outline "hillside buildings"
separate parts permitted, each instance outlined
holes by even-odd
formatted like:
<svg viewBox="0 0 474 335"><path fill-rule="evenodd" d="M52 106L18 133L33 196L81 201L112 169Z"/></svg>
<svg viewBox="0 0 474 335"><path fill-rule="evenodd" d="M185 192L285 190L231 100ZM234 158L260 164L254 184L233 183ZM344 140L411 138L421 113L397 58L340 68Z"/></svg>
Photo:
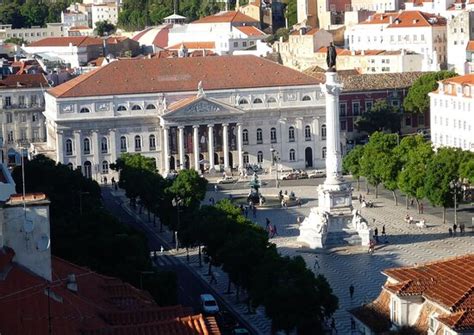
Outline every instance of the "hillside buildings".
<svg viewBox="0 0 474 335"><path fill-rule="evenodd" d="M281 168L323 167L325 157L324 98L318 85L320 81L267 60L252 56L222 56L217 57L159 58L117 61L51 89L46 93L47 147L55 153L55 159L74 168L80 167L86 176L97 179L104 175L109 177L111 173L109 166L124 152L137 152L154 159L160 172L165 173L173 169L192 168L199 170L227 170L231 168L241 168L246 164L260 164L266 168L272 165L272 148L279 154Z"/></svg>
<svg viewBox="0 0 474 335"><path fill-rule="evenodd" d="M451 147L474 151L474 117L473 113L474 107L474 74L469 74L444 80L439 83L439 87L437 91L430 93L431 125L431 137L433 144L436 148L443 147Z"/></svg>
<svg viewBox="0 0 474 335"><path fill-rule="evenodd" d="M4 24L0 25L0 40L3 40L11 38L18 38L23 39L28 42L32 42L49 37L58 37L65 36L65 31L62 23L47 23L46 27L35 26L28 28L12 28L12 24Z"/></svg>
<svg viewBox="0 0 474 335"><path fill-rule="evenodd" d="M447 31L447 68L461 75L467 74L473 72L470 68L470 63L472 63L472 58L469 57L470 49L469 43L474 40L474 10L472 11L463 11L456 16L448 20Z"/></svg>

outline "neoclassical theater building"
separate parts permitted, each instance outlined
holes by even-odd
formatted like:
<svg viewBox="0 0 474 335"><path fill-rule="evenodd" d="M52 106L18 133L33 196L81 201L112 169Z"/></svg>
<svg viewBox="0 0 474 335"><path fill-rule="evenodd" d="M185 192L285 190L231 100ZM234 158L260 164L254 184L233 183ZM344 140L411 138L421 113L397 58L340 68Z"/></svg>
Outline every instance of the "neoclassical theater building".
<svg viewBox="0 0 474 335"><path fill-rule="evenodd" d="M165 58L118 60L49 90L45 95L45 112L48 144L41 149L55 154L57 161L75 168L80 167L85 176L96 179L113 176L110 166L122 153L139 153L155 159L157 168L161 173L188 168L219 171L238 168L250 164L260 164L266 169L276 163L279 169L314 167L324 167L325 149L325 102L318 80L265 59L252 56L221 56L215 57Z"/></svg>

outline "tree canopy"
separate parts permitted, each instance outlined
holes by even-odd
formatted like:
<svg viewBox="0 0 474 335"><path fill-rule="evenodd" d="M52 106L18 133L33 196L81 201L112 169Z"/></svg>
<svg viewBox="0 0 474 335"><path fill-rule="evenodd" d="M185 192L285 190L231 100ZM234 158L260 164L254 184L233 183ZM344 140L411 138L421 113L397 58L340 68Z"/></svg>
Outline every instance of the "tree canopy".
<svg viewBox="0 0 474 335"><path fill-rule="evenodd" d="M100 21L96 23L96 27L94 30L95 34L99 36L107 36L112 34L115 33L116 29L115 25L106 20L104 21Z"/></svg>
<svg viewBox="0 0 474 335"><path fill-rule="evenodd" d="M359 131L364 132L371 134L376 131L387 131L395 133L400 131L401 125L402 114L399 109L395 107L388 104L386 100L381 99L376 101L371 109L362 114L358 120L355 124L355 126Z"/></svg>
<svg viewBox="0 0 474 335"><path fill-rule="evenodd" d="M458 75L452 71L438 71L440 72L428 73L423 75L418 78L413 84L410 88L406 97L405 97L403 105L406 112L412 112L423 113L429 110L430 104L429 93L437 89L438 85L438 81L452 77Z"/></svg>
<svg viewBox="0 0 474 335"><path fill-rule="evenodd" d="M30 27L34 25L40 26L44 26L48 23L55 22L61 22L61 12L67 8L73 1L71 0L50 1L32 0L8 0L2 2L0 5L0 22L4 24L12 24L13 29L14 28Z"/></svg>

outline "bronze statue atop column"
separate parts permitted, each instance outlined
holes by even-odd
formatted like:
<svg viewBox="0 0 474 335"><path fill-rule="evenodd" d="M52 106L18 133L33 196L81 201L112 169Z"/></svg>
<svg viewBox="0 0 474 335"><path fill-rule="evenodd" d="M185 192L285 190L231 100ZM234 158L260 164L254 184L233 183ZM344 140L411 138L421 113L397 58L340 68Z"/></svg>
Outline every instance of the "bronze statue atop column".
<svg viewBox="0 0 474 335"><path fill-rule="evenodd" d="M337 54L336 49L332 41L330 44L327 49L327 55L326 59L328 68L327 72L336 72L336 62Z"/></svg>

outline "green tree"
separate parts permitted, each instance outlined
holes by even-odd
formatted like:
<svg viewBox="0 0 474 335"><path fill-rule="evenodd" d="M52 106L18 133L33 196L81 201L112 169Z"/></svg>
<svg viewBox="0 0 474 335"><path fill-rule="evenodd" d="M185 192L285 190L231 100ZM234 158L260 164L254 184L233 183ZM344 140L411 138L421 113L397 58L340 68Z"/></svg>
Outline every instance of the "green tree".
<svg viewBox="0 0 474 335"><path fill-rule="evenodd" d="M474 184L474 153L469 151L463 151L462 155L462 159L460 164L459 171L460 177L465 180L469 183Z"/></svg>
<svg viewBox="0 0 474 335"><path fill-rule="evenodd" d="M360 161L363 155L364 151L364 146L358 145L351 150L343 159L343 169L351 174L357 181L357 191L361 190L360 189L360 177L362 173Z"/></svg>
<svg viewBox="0 0 474 335"><path fill-rule="evenodd" d="M413 84L410 88L407 95L404 100L403 104L405 111L410 112L423 113L429 110L430 102L429 93L437 89L438 85L438 81L452 77L458 75L452 71L439 71L432 73L428 73L419 77Z"/></svg>
<svg viewBox="0 0 474 335"><path fill-rule="evenodd" d="M396 154L399 158L402 168L398 177L398 186L401 191L407 195L406 205L408 210L408 195L416 200L419 209L419 201L425 197L425 183L426 171L428 163L431 159L434 153L430 143L429 143L420 135L415 136L408 136L402 139L399 146L396 149Z"/></svg>
<svg viewBox="0 0 474 335"><path fill-rule="evenodd" d="M393 133L397 133L400 131L401 125L402 114L399 109L395 107L388 104L386 100L381 99L376 101L371 109L362 114L358 121L354 124L359 131L364 132L371 134L376 131L388 131Z"/></svg>
<svg viewBox="0 0 474 335"><path fill-rule="evenodd" d="M25 19L20 12L21 3L16 1L8 3L4 2L0 7L0 22L4 24L12 24L12 28L20 28L24 27L25 23Z"/></svg>
<svg viewBox="0 0 474 335"><path fill-rule="evenodd" d="M25 24L28 26L42 26L46 23L46 19L48 15L48 7L43 4L40 0L26 0L24 4L22 5L20 10L21 14L25 19Z"/></svg>
<svg viewBox="0 0 474 335"><path fill-rule="evenodd" d="M285 28L278 28L276 32L268 37L266 41L269 43L273 43L280 40L281 37L284 42L288 41L289 37L289 29Z"/></svg>
<svg viewBox="0 0 474 335"><path fill-rule="evenodd" d="M56 1L48 3L48 14L46 20L46 22L61 22L61 12L65 10L68 6L70 3L70 1Z"/></svg>
<svg viewBox="0 0 474 335"><path fill-rule="evenodd" d="M375 196L378 197L378 185L383 182L388 182L394 172L391 171L394 169L393 163L391 159L392 151L397 145L397 134L386 134L379 132L375 132L370 137L369 142L365 145L363 154L360 159L360 163L362 175L366 177L367 181L375 187ZM387 172L388 168L390 168L391 172Z"/></svg>
<svg viewBox="0 0 474 335"><path fill-rule="evenodd" d="M186 169L180 171L170 187L166 190L170 193L175 197L181 199L184 207L193 208L199 207L201 201L204 199L206 191L207 185L207 180L199 175L197 171L190 169Z"/></svg>
<svg viewBox="0 0 474 335"><path fill-rule="evenodd" d="M446 219L446 207L454 207L454 191L450 186L450 182L460 180L459 169L462 153L461 149L444 148L440 148L428 163L426 171L425 186L425 195L434 206L443 206L443 223Z"/></svg>
<svg viewBox="0 0 474 335"><path fill-rule="evenodd" d="M288 0L287 3L285 14L285 18L287 19L288 23L288 27L291 27L297 23L297 0Z"/></svg>
<svg viewBox="0 0 474 335"><path fill-rule="evenodd" d="M22 38L16 37L12 37L4 40L4 43L12 43L20 46L24 44L26 45L28 44L27 41Z"/></svg>
<svg viewBox="0 0 474 335"><path fill-rule="evenodd" d="M115 33L116 29L115 25L106 20L104 21L100 21L96 23L96 27L94 30L95 34L99 36L108 36L114 33Z"/></svg>

